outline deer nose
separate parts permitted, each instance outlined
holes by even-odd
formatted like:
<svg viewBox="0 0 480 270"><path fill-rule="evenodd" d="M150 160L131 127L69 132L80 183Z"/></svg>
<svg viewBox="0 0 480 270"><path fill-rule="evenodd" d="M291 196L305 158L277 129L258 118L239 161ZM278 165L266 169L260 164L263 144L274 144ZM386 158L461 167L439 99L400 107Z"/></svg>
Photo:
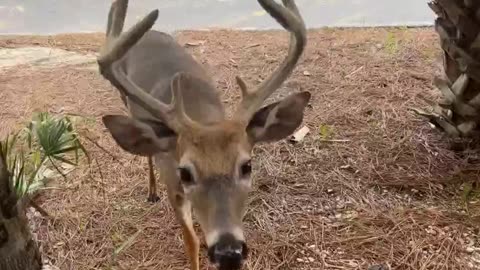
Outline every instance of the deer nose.
<svg viewBox="0 0 480 270"><path fill-rule="evenodd" d="M237 240L232 234L225 234L220 236L218 242L209 248L209 258L211 262L217 264L219 270L236 270L241 269L242 264L248 253L248 249L246 243L242 241Z"/></svg>

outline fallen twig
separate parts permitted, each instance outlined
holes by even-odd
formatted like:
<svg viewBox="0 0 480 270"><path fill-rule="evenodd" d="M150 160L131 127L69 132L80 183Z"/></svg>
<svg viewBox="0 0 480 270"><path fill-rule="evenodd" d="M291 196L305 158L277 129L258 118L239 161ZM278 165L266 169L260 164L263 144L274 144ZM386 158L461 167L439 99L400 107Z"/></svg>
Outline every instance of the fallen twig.
<svg viewBox="0 0 480 270"><path fill-rule="evenodd" d="M85 134L83 134L81 135L85 137L85 138L96 146L103 151L112 157L113 160L116 161L119 159L109 151L100 145L95 141Z"/></svg>
<svg viewBox="0 0 480 270"><path fill-rule="evenodd" d="M346 139L321 139L318 141L325 142L349 142L352 140Z"/></svg>
<svg viewBox="0 0 480 270"><path fill-rule="evenodd" d="M365 67L363 66L360 67L349 74L345 76L345 78L349 78L351 77L360 71Z"/></svg>
<svg viewBox="0 0 480 270"><path fill-rule="evenodd" d="M51 217L48 212L35 202L35 201L30 199L29 201L28 199L28 204L31 206L43 216L49 218Z"/></svg>

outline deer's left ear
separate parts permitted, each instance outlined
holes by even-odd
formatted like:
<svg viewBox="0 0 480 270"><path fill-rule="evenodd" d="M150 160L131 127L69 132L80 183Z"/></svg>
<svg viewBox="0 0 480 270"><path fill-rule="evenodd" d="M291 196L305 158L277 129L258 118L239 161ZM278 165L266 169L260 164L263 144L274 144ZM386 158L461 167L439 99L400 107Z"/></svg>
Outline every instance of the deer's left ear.
<svg viewBox="0 0 480 270"><path fill-rule="evenodd" d="M299 92L291 95L280 101L264 107L257 111L250 121L247 127L247 132L250 138L253 143L277 141L282 139L292 134L295 130L302 123L305 109L310 100L311 96L310 92Z"/></svg>

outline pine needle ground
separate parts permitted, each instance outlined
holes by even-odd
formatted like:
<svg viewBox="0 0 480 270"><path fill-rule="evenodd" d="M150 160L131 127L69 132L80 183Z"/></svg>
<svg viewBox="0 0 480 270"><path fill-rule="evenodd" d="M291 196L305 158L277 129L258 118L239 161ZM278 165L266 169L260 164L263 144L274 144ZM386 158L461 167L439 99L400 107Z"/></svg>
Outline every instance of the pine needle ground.
<svg viewBox="0 0 480 270"><path fill-rule="evenodd" d="M438 74L440 52L437 36L431 28L412 29L380 28L375 29L323 29L310 31L306 52L294 73L272 99L285 95L292 91L308 90L314 94L304 122L311 130L304 141L293 145L286 141L257 147L255 151L255 188L245 220L247 238L252 252L245 269L365 269L370 265L383 264L398 269L474 269L480 264L480 202L464 190L479 179L479 153L474 142L449 140L413 113L410 108L428 109L440 96L432 84L433 75ZM93 160L91 166L85 165L69 176L69 182L42 195L40 204L53 216L49 219L36 215L32 217L34 230L41 244L45 259L54 266L63 269L183 269L189 268L183 250L179 226L167 201L164 187L160 186L160 203L147 203L147 160L127 154L116 145L101 123L101 115L126 112L117 93L96 71L68 68L42 70L23 66L0 72L1 137L29 119L34 111L76 114L91 120L84 123L81 129L90 140L84 140ZM213 75L227 107L231 108L240 97L234 78L239 73L250 86L256 84L277 66L287 48L288 35L282 31L263 32L214 30L210 31L178 33L177 37ZM0 47L48 46L86 53L96 52L103 40L102 34L74 34L43 37L0 37ZM202 246L202 267L209 265Z"/></svg>

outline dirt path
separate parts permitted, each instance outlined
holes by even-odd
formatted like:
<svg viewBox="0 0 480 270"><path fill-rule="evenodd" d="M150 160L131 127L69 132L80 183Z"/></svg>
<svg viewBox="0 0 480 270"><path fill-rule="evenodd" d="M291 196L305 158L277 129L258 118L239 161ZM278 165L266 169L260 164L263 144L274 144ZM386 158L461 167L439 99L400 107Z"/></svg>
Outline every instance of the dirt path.
<svg viewBox="0 0 480 270"><path fill-rule="evenodd" d="M301 144L292 145L285 141L256 148L255 153L255 190L245 222L252 254L246 269L365 269L371 265L385 263L396 269L471 269L480 264L480 242L473 235L478 234L480 221L478 199L467 209L463 207L461 182L479 179L472 168L478 168L478 153L472 151L454 152L441 135L408 110L412 107L427 108L429 101L436 100L437 94L431 84L439 53L437 37L431 29L384 29L332 30L310 31L308 47L294 74L279 92L280 96L292 91L307 90L312 92L311 108L307 109L305 123L312 131ZM79 66L42 68L37 65L26 65L0 69L0 117L2 138L31 117L32 112L42 110L80 115L88 119L81 128L90 138L107 149L109 154L86 142L88 148L95 160L91 170L86 166L77 171L64 188L50 192L42 200L42 205L55 218L51 221L36 216L38 234L46 259L61 269L105 269L112 263L116 269L184 269L188 267L181 244L179 228L163 193L159 204L146 203L147 189L146 160L126 154L115 144L101 123L100 117L105 114L124 112L120 99L112 87L94 71ZM227 107L240 99L234 76L240 73L249 85L257 84L277 65L287 47L287 35L282 32L251 32L214 31L210 32L182 32L177 37L212 73ZM51 37L0 37L0 49L39 46L60 49L83 54L94 54L102 40L102 35L64 35ZM130 247L124 248L115 259L112 251L138 232ZM205 249L202 249L202 265L206 267Z"/></svg>

